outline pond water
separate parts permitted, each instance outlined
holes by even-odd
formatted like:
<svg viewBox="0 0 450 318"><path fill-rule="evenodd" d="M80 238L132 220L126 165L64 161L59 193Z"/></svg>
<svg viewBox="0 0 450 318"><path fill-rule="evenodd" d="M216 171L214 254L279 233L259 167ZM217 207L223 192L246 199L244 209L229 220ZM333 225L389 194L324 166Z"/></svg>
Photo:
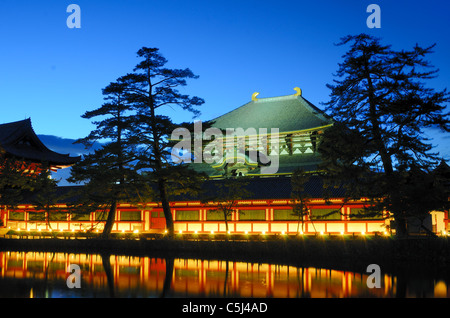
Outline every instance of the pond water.
<svg viewBox="0 0 450 318"><path fill-rule="evenodd" d="M131 256L78 254L42 252L0 252L0 297L29 298L82 298L105 297L136 298L153 297L157 298L192 297L203 297L302 298L333 298L370 297L381 298L404 297L442 297L449 298L448 281L419 277L411 277L406 280L381 273L379 288L369 288L367 282L370 273L359 273L329 269L296 267L273 264L262 264L228 261L170 258L135 257Z"/></svg>

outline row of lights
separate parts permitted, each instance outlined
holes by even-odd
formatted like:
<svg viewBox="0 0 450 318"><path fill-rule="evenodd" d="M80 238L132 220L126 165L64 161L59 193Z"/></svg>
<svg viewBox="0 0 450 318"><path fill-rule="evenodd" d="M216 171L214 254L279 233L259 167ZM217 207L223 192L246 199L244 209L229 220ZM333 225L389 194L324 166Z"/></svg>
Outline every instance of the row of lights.
<svg viewBox="0 0 450 318"><path fill-rule="evenodd" d="M285 235L286 235L286 231L282 231L278 234ZM366 234L363 230L360 234L363 236L367 235ZM389 233L385 231L386 232L383 232L384 235L388 237ZM179 229L178 234L183 234L183 231ZM304 231L300 231L299 235L304 235ZM213 235L216 233L214 231L210 231L210 234ZM259 234L264 235L267 233L264 231L263 231ZM325 234L322 230L320 233L320 235L325 235L326 233ZM345 234L342 230L340 233L341 235L345 235ZM198 231L196 230L195 229L194 234L198 234ZM248 231L245 231L244 234L249 234ZM228 230L227 234L231 234L230 230L229 232ZM165 233L167 233L167 230L165 230Z"/></svg>
<svg viewBox="0 0 450 318"><path fill-rule="evenodd" d="M81 232L81 231L85 233L88 232L85 230L76 230L77 232ZM139 232L139 230L134 230L133 233L138 234ZM22 231L26 231L28 232L33 231L30 229L26 229ZM62 229L60 229L55 231L59 232L63 232L64 230ZM20 229L14 229L18 232L20 232L23 230L19 228ZM43 230L40 228L36 231L40 232ZM71 229L70 232L75 232L75 229ZM53 230L51 229L49 229L48 232L53 232ZM96 233L99 233L99 229L95 230ZM125 233L125 230L120 231L123 233Z"/></svg>
<svg viewBox="0 0 450 318"><path fill-rule="evenodd" d="M449 235L449 233L444 230L443 232L442 230L442 235ZM132 232L138 235L139 231L139 229L138 231L137 229ZM280 234L282 235L286 235L286 231L281 231ZM363 236L367 234L363 230L360 234ZM385 231L385 232L382 233L386 236L389 236L389 233ZM177 234L183 234L183 230L179 230ZM320 231L320 235L325 235L324 231ZM216 234L215 233L214 231L210 231L211 236L212 235ZM262 230L261 235L265 235L266 233L267 232L263 231ZM64 230L59 228L58 232L63 232ZM304 235L303 231L300 231L299 235ZM346 234L342 231L341 230L340 235L344 235ZM29 232L32 230L30 229L25 229L25 231ZM53 232L53 230L49 228L48 232ZM194 234L198 234L198 230L194 231ZM75 232L75 229L71 229L70 232ZM39 228L37 231L40 232L43 230ZM17 229L15 230L19 232L23 230ZM248 231L245 231L244 234L249 234ZM99 232L98 228L95 232L97 233ZM125 229L120 232L125 233ZM231 234L230 230L229 232L228 230L227 234ZM78 233L82 230L77 230ZM86 232L86 229L81 231ZM165 233L167 233L167 230L165 230Z"/></svg>
<svg viewBox="0 0 450 318"><path fill-rule="evenodd" d="M442 235L446 236L450 234L444 230L443 230ZM389 232L383 231L384 236L389 236ZM139 231L139 229L138 231L137 229L132 232L138 235ZM282 235L286 235L286 231L281 231L280 234ZM363 230L360 234L363 236L367 235L366 234ZM183 230L179 230L178 234L183 234ZM303 231L299 231L299 235L304 235ZM320 235L325 235L324 231L320 231ZM339 234L343 236L345 234L342 230ZM211 236L212 235L216 234L215 233L214 231L210 231ZM262 230L261 235L265 235L266 233L267 232L263 231ZM25 229L24 231L30 232L32 230L30 229ZM23 230L20 228L15 230L19 232ZM43 230L40 228L36 231L40 232ZM48 232L53 232L53 230L49 228ZM64 230L59 228L59 232L63 232ZM198 234L198 230L194 231L194 234ZM75 233L75 229L74 229L69 230L73 233L74 231ZM247 235L249 231L245 231L244 234ZM229 236L231 233L229 230L227 233ZM97 233L99 232L98 228L95 232ZM125 229L120 232L125 233ZM169 231L165 230L165 234ZM82 230L77 230L78 233ZM86 232L86 229L81 231Z"/></svg>

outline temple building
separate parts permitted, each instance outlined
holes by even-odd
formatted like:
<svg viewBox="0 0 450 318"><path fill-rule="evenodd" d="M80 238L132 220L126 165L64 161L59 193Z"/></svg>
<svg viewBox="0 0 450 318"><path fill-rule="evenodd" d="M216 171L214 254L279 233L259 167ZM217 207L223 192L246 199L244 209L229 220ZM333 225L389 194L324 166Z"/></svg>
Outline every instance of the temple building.
<svg viewBox="0 0 450 318"><path fill-rule="evenodd" d="M3 156L13 158L27 162L38 164L45 164L53 171L60 169L69 167L78 161L81 157L71 157L67 154L61 154L53 151L48 148L44 144L39 138L34 131L30 119L26 119L24 120L2 124L0 124L0 155Z"/></svg>
<svg viewBox="0 0 450 318"><path fill-rule="evenodd" d="M291 175L294 170L299 168L305 171L315 171L320 160L317 150L317 140L325 129L333 124L332 119L302 96L300 88L295 88L295 94L284 96L265 98L257 98L258 92L254 93L250 102L236 109L210 121L213 127L226 131L234 132L234 138L225 137L221 141L225 150L221 157L212 164L195 165L196 169L205 171L210 177L222 177L227 174L232 175L265 176ZM270 173L264 173L265 169ZM266 160L257 160L262 158Z"/></svg>
<svg viewBox="0 0 450 318"><path fill-rule="evenodd" d="M321 161L317 148L318 139L325 130L333 125L333 120L303 97L300 88L294 88L294 94L285 96L262 98L257 97L259 93L254 93L246 104L210 121L212 128L222 132L230 131L235 133L214 139L222 146L223 151L214 150L210 152L214 160L210 162L192 163L192 167L209 175L210 179L204 183L204 188L213 192L218 189L227 177L252 176L245 188L251 195L243 199L236 200L233 212L225 223L223 214L217 212L218 202L207 202L197 197L180 197L170 202L174 221L175 232L179 234L228 234L278 235L315 234L344 235L389 234L392 230L390 226L391 219L388 211L375 218L357 218L353 216L367 205L366 198L349 202L345 201L343 189L335 188L330 199L325 200L323 180L315 174ZM9 211L3 218L5 224L12 229L29 230L88 231L94 229L101 232L104 223L100 213L93 211L89 214L79 215L58 212L49 216L49 222L37 217L31 202L24 202L14 211ZM0 125L0 145L11 154L51 162L54 169L72 165L76 159L52 152L43 145L32 131L29 121ZM165 220L162 207L159 202L146 202L140 206L124 203L118 205L113 232L165 232ZM291 174L297 169L312 173L303 190L308 194L308 213L301 218L293 213ZM430 229L439 234L447 232L448 213L432 212L430 220ZM69 192L73 187L60 187L59 192ZM17 130L17 138L6 138ZM63 201L59 206L64 209ZM26 151L24 145L30 147Z"/></svg>
<svg viewBox="0 0 450 318"><path fill-rule="evenodd" d="M69 167L78 161L81 157L72 157L67 154L61 154L51 150L41 141L34 131L30 119L2 124L0 124L0 157L4 165L7 159L11 162L15 162L12 169L17 169L19 166L21 170L31 174L39 173L44 169L54 171ZM0 206L0 225L7 225L10 219L15 217L14 211L9 211L4 207ZM21 212L25 216L25 212Z"/></svg>

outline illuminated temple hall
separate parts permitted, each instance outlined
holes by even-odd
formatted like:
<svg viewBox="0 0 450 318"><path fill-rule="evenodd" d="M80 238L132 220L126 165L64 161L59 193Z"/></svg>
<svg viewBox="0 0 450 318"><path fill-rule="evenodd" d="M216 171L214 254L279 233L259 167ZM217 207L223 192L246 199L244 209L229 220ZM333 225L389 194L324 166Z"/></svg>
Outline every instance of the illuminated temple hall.
<svg viewBox="0 0 450 318"><path fill-rule="evenodd" d="M309 214L305 217L303 225L299 226L298 217L292 214L291 195L292 189L290 176L295 169L300 168L313 174L320 162L320 157L317 151L317 141L323 131L334 124L329 117L303 97L300 89L295 87L293 95L264 98L258 98L258 93L254 93L248 103L211 121L213 126L222 129L242 129L250 133L254 127L257 134L266 129L264 136L249 136L257 140L265 139L263 143L256 142L236 147L225 143L226 151L216 157L212 164L192 163L193 168L207 173L212 178L205 182L205 188L214 191L219 187L225 176L249 176L253 177L246 187L251 194L249 198L238 200L233 213L228 223L230 234L296 234L301 231L305 234L387 234L390 222L388 212L383 213L386 218L353 218L349 216L364 207L364 199L343 204L343 192L336 188L329 203L325 201L322 180L317 176L312 176L305 186L305 190L309 195ZM63 213L52 213L48 224L36 213L32 204L25 202L16 211L8 211L2 214L3 224L12 229L31 230L85 231L93 228L102 231L102 219L96 210L89 214L78 215ZM214 233L227 234L223 216L215 211L217 207L213 202L203 203L200 198L185 197L171 201L175 232L179 234ZM142 209L127 203L119 203L113 232L165 232L165 221L162 208L158 202L145 202L146 208ZM448 215L443 212L431 212L430 229L439 234L444 233L447 229ZM45 153L59 159L53 166L58 167L72 164L74 159L45 150L37 139L31 135L30 144L38 146ZM276 161L277 169L268 174L263 171ZM4 147L2 141L8 139L1 125L0 130L0 144ZM74 187L58 187L63 194ZM265 157L270 157L270 162L262 162ZM329 213L337 210L341 213ZM273 128L279 129L274 134ZM64 201L59 207L64 208Z"/></svg>
<svg viewBox="0 0 450 318"><path fill-rule="evenodd" d="M195 164L195 169L202 170L212 177L223 177L226 169L230 175L266 176L262 169L264 165L258 164L258 160L249 156L250 151L257 152L263 156L271 156L278 169L270 172L270 176L289 175L298 167L306 171L315 171L320 161L320 157L317 153L317 142L320 135L325 129L333 124L332 120L323 112L301 96L300 88L295 88L296 93L292 95L264 98L258 98L259 93L253 93L251 101L244 105L211 121L213 127L223 130L231 129L238 135L239 131L244 132L247 137L245 145L239 145L241 138L231 139L231 145L228 145L226 139L223 143L225 150L222 159L210 165L204 164ZM239 152L235 149L240 146L245 157L239 160ZM274 129L278 130L275 136ZM229 153L234 150L233 155Z"/></svg>

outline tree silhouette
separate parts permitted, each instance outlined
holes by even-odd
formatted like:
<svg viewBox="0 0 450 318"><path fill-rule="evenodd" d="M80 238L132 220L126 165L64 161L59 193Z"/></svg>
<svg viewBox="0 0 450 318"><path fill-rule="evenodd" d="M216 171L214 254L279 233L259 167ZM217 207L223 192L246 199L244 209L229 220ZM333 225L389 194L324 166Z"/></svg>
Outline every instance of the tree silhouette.
<svg viewBox="0 0 450 318"><path fill-rule="evenodd" d="M135 170L137 146L133 130L135 118L132 113L132 109L126 98L125 83L119 79L105 87L102 91L106 102L100 107L92 111L88 111L81 117L89 119L99 117L103 120L92 122L97 126L87 137L77 140L77 143L82 143L89 149L96 141L102 141L102 146L94 152L84 156L82 160L72 167L70 182L86 182L85 189L79 195L79 200L72 205L72 211L88 213L109 208L103 231L103 236L108 237L114 225L118 202L124 201L132 201L137 195L147 189L136 182L139 178ZM150 195L149 191L146 196Z"/></svg>
<svg viewBox="0 0 450 318"><path fill-rule="evenodd" d="M189 189L199 190L199 175L185 165L181 164L175 164L171 157L171 150L174 143L169 139L176 126L168 116L164 115L164 109L168 107L178 107L196 116L201 113L195 108L203 104L204 100L198 97L182 94L178 89L187 85L187 79L194 79L199 78L189 69L171 69L165 67L167 60L159 53L159 49L143 47L136 53L141 60L136 66L133 72L120 78L126 85L127 99L136 112L135 133L137 142L140 146L137 150L137 168L148 181L156 185L157 198L161 203L163 209L169 237L174 234L173 218L169 204L170 196L185 192Z"/></svg>
<svg viewBox="0 0 450 318"><path fill-rule="evenodd" d="M380 44L380 39L364 34L354 36L345 36L338 45L350 45L349 49L343 56L343 61L339 66L334 83L327 86L331 89L330 101L326 103L326 110L337 122L336 127L325 132L320 148L324 161L323 168L329 171L329 175L339 176L351 190L346 194L357 197L363 194L375 198L383 198L377 207L390 211L395 219L397 234L401 236L407 234L407 219L410 214L407 203L412 197L404 195L405 178L409 178L410 182L416 180L409 175L418 169L429 174L440 161L439 155L431 152L432 146L422 134L424 128L437 127L446 132L450 130L448 113L443 113L450 98L446 90L439 91L426 87L424 81L436 76L437 71L425 58L433 49L434 45L424 48L417 45L411 50L394 51L389 45Z"/></svg>

